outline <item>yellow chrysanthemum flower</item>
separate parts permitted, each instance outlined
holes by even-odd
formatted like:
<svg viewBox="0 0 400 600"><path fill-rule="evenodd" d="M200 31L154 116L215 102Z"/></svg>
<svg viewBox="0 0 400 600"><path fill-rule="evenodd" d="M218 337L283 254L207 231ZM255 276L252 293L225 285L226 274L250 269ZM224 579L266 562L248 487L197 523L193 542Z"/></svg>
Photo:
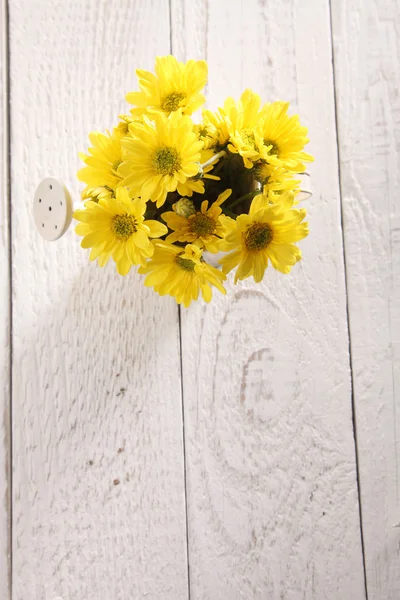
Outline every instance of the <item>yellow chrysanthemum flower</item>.
<svg viewBox="0 0 400 600"><path fill-rule="evenodd" d="M264 161L259 161L254 165L253 174L254 179L260 183L263 187L263 193L267 195L270 191L277 192L290 191L288 190L296 191L300 185L300 181L293 178L293 173L282 167L276 167Z"/></svg>
<svg viewBox="0 0 400 600"><path fill-rule="evenodd" d="M189 244L182 248L162 241L155 243L155 251L153 257L147 262L146 266L140 268L138 273L147 274L144 284L152 288L161 295L169 295L174 296L178 304L183 303L187 308L193 300L197 300L200 292L207 303L212 299L212 285L224 294L227 293L221 282L227 278L222 272L203 261L202 256L202 250L195 245Z"/></svg>
<svg viewBox="0 0 400 600"><path fill-rule="evenodd" d="M303 161L312 162L314 158L303 150L309 140L307 136L307 128L300 125L299 119L298 115L288 116L287 111L290 104L278 101L264 106L262 110L263 115L259 127L257 127L256 138L257 145L261 158L274 166L283 167L293 172L302 172L306 169Z"/></svg>
<svg viewBox="0 0 400 600"><path fill-rule="evenodd" d="M129 187L134 195L140 196L145 200L151 200L157 203L157 208L163 205L168 193L177 190L180 195L186 196L192 194L191 184L187 183L188 179L195 176L199 170L200 152L202 148L202 144L197 138L193 131L193 125L190 117L184 116L179 112L173 112L168 118L164 115L155 115L154 122L143 116L143 122L135 122L129 126L130 135L123 139L122 143L125 150L125 158L119 169L119 174L124 177L123 185Z"/></svg>
<svg viewBox="0 0 400 600"><path fill-rule="evenodd" d="M232 191L229 189L218 196L217 200L208 208L209 200L204 200L201 205L201 210L192 214L187 217L181 216L175 212L166 212L161 215L162 219L167 223L169 229L174 230L166 239L167 242L190 242L210 252L215 253L219 251L219 244L229 230L234 225L235 221L229 217L222 214L221 204L231 195Z"/></svg>
<svg viewBox="0 0 400 600"><path fill-rule="evenodd" d="M260 194L254 198L251 205L249 215L243 214L237 218L235 229L227 235L223 244L223 249L232 252L220 260L224 273L228 273L236 267L235 283L252 275L256 283L262 280L269 260L273 267L283 273L289 273L293 265L301 259L301 250L294 244L308 235L308 224L302 222L306 214L304 209L298 210L293 208L294 194L290 191L281 195L278 204L269 204L268 198Z"/></svg>
<svg viewBox="0 0 400 600"><path fill-rule="evenodd" d="M128 93L126 97L127 101L137 107L131 111L134 116L148 112L160 112L169 114L181 108L183 114L190 115L204 104L205 98L200 92L204 87L207 81L208 68L206 62L202 60L198 61L190 60L185 64L177 61L174 56L156 57L155 68L156 75L144 70L136 70L141 91Z"/></svg>
<svg viewBox="0 0 400 600"><path fill-rule="evenodd" d="M218 152L221 149L226 147L229 139L229 132L227 119L225 114L222 113L220 108L216 113L206 109L203 111L202 116L203 120L201 124L196 126L196 132L199 138L203 142L204 150L212 149Z"/></svg>
<svg viewBox="0 0 400 600"><path fill-rule="evenodd" d="M200 141L202 141L204 149L208 149L213 147L216 143L216 139L213 137L213 133L208 126L203 123L198 124L194 124L194 130ZM204 116L204 110L203 113Z"/></svg>
<svg viewBox="0 0 400 600"><path fill-rule="evenodd" d="M91 155L79 154L80 158L85 162L86 166L78 171L78 179L86 183L89 188L106 187L113 189L121 182L121 176L116 172L122 161L122 156L121 139L124 135L122 131L115 127L113 132L105 134L98 132L93 132L88 136L92 145L88 150Z"/></svg>
<svg viewBox="0 0 400 600"><path fill-rule="evenodd" d="M125 275L129 272L132 265L145 264L147 258L152 257L155 248L149 238L157 238L167 233L167 228L157 221L144 220L144 215L146 208L146 202L139 198L131 199L125 187L118 187L116 193L116 197L96 202L88 201L85 205L85 209L76 210L73 217L80 222L76 227L76 232L83 237L81 244L82 248L92 248L90 255L90 260L98 259L98 264L103 267L111 257L116 262L118 274Z"/></svg>
<svg viewBox="0 0 400 600"><path fill-rule="evenodd" d="M245 167L252 168L255 161L260 157L257 146L255 135L255 130L262 116L260 96L249 89L245 89L238 102L230 97L226 98L223 108L219 108L215 113L208 110L203 110L203 121L196 129L198 137L203 141L204 147L219 150L227 146L231 152L242 156Z"/></svg>
<svg viewBox="0 0 400 600"><path fill-rule="evenodd" d="M237 104L232 98L227 98L224 104L224 108L222 112L226 115L228 125L229 139L228 149L233 153L237 153L241 155L246 168L252 168L254 162L259 156L255 134L255 130L260 121L261 115L260 109L261 103L260 96L250 89L246 89L241 96Z"/></svg>
<svg viewBox="0 0 400 600"><path fill-rule="evenodd" d="M95 188L92 188L88 186L81 192L81 197L83 201L91 200L92 201L97 202L100 200L107 200L112 197L116 197L115 196L114 190L105 186L99 186Z"/></svg>
<svg viewBox="0 0 400 600"><path fill-rule="evenodd" d="M119 115L120 122L118 124L117 128L125 137L128 133L129 129L129 125L140 118L141 117L136 117L136 118L131 115L130 115L123 114Z"/></svg>

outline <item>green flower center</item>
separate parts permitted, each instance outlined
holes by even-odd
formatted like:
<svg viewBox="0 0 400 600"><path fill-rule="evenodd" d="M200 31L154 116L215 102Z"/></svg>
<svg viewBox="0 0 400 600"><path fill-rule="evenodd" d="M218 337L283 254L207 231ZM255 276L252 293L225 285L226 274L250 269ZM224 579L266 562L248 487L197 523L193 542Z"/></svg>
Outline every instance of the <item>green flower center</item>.
<svg viewBox="0 0 400 600"><path fill-rule="evenodd" d="M172 112L177 110L182 100L186 98L186 94L177 92L173 92L164 97L161 103L161 108L166 112Z"/></svg>
<svg viewBox="0 0 400 600"><path fill-rule="evenodd" d="M126 214L124 215L115 215L112 221L112 229L116 236L120 240L125 240L129 239L132 234L137 231L136 223L134 217L130 215Z"/></svg>
<svg viewBox="0 0 400 600"><path fill-rule="evenodd" d="M215 220L202 213L197 213L190 221L190 228L192 232L199 236L205 236L214 233L216 226Z"/></svg>
<svg viewBox="0 0 400 600"><path fill-rule="evenodd" d="M208 136L208 130L206 126L204 125L203 125L199 128L198 133L199 138L203 138Z"/></svg>
<svg viewBox="0 0 400 600"><path fill-rule="evenodd" d="M243 140L246 144L250 146L254 149L256 149L255 134L253 133L255 132L250 129L245 129L241 131L241 136Z"/></svg>
<svg viewBox="0 0 400 600"><path fill-rule="evenodd" d="M244 234L244 240L246 248L250 251L255 250L261 250L265 249L269 245L273 238L273 232L269 224L265 223L257 223L259 222L253 224L248 227Z"/></svg>
<svg viewBox="0 0 400 600"><path fill-rule="evenodd" d="M156 150L153 156L152 161L152 165L155 170L158 174L165 175L172 175L181 168L181 163L180 156L177 150L173 147L164 146Z"/></svg>
<svg viewBox="0 0 400 600"><path fill-rule="evenodd" d="M182 258L181 256L177 256L176 259L176 264L182 269L188 272L193 272L196 264L195 262L189 259Z"/></svg>
<svg viewBox="0 0 400 600"><path fill-rule="evenodd" d="M268 153L270 155L279 155L279 148L277 144L269 140L265 139L263 140L266 147L267 146L272 146Z"/></svg>

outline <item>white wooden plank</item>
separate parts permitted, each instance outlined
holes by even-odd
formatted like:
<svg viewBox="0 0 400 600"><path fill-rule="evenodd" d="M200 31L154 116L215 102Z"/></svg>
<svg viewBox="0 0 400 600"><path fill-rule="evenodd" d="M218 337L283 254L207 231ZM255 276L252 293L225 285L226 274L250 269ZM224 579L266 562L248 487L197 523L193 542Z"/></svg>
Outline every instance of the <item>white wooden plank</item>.
<svg viewBox="0 0 400 600"><path fill-rule="evenodd" d="M13 274L15 282L13 376L14 406L13 452L14 456L13 539L13 600L84 600L129 600L146 597L174 600L187 598L187 573L178 322L177 306L145 289L136 273L120 279L112 265L104 271L89 263L72 228L59 242L44 243L34 230L31 203L36 185L47 174L62 178L77 198L78 150L85 149L89 130L111 128L120 112L126 112L125 93L136 87L135 67L153 68L155 55L169 53L169 9L167 0L143 2L82 0L66 2L59 0L10 0L12 131Z"/></svg>
<svg viewBox="0 0 400 600"><path fill-rule="evenodd" d="M2 93L0 95L0 176L1 186L0 209L0 319L1 323L0 332L0 597L6 600L10 598L11 556L10 537L11 501L10 434L10 361L9 345L10 333L10 309L9 228L8 201L8 134L7 130L8 112L7 36L7 16L5 0L1 0L0 5L0 77Z"/></svg>
<svg viewBox="0 0 400 600"><path fill-rule="evenodd" d="M311 169L315 193L309 205L311 236L302 243L304 260L287 278L271 270L259 287L249 280L235 287L230 283L227 297L217 296L209 306L200 303L182 312L183 368L189 535L189 563L192 600L216 598L284 600L365 598L352 420L345 290L341 232L328 1L312 0L215 2L172 0L173 51L181 58L206 58L209 62L208 106L215 108L228 95L238 96L245 87L252 87L267 100L288 99L299 112L311 136L310 152L316 156L316 165Z"/></svg>
<svg viewBox="0 0 400 600"><path fill-rule="evenodd" d="M342 194L349 305L349 309L362 512L368 592L369 600L397 600L400 596L400 572L399 563L400 529L392 526L400 523L400 416L398 405L400 386L400 205L399 199L400 173L399 147L400 143L399 65L400 57L400 13L398 0L340 0L332 3Z"/></svg>

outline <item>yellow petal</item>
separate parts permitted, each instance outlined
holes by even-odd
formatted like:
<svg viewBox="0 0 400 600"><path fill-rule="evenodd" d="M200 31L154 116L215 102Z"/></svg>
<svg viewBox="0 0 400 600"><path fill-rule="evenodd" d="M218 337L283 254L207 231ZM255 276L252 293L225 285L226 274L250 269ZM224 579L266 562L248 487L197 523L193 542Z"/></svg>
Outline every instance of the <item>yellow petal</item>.
<svg viewBox="0 0 400 600"><path fill-rule="evenodd" d="M147 220L143 223L149 228L149 234L148 234L150 237L157 238L162 236L168 233L168 228L163 224L155 220Z"/></svg>
<svg viewBox="0 0 400 600"><path fill-rule="evenodd" d="M150 241L148 237L144 231L140 229L139 229L134 233L132 235L132 240L137 247L144 249L148 248Z"/></svg>

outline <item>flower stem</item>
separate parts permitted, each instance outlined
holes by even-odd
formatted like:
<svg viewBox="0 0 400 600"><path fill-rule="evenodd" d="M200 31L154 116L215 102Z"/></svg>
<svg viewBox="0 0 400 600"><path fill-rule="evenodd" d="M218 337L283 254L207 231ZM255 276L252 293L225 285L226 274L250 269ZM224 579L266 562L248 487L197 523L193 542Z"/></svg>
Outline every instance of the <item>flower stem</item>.
<svg viewBox="0 0 400 600"><path fill-rule="evenodd" d="M219 159L224 157L226 156L226 152L224 150L219 152L213 156L207 161L201 165L201 167L204 171L204 169L218 161Z"/></svg>
<svg viewBox="0 0 400 600"><path fill-rule="evenodd" d="M244 202L248 200L252 200L255 196L261 193L261 189L257 189L242 196L233 201L229 206L229 209L231 209L235 206L242 202Z"/></svg>
<svg viewBox="0 0 400 600"><path fill-rule="evenodd" d="M224 214L225 214L230 217L236 219L238 215L237 215L225 207L222 208Z"/></svg>

